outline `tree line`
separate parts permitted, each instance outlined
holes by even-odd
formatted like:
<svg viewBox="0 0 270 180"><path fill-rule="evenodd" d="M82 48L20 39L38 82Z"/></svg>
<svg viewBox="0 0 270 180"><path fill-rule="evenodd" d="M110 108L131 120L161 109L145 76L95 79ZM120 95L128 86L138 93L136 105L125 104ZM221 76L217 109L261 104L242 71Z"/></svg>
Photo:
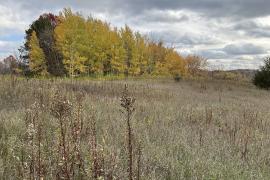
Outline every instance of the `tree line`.
<svg viewBox="0 0 270 180"><path fill-rule="evenodd" d="M90 16L86 18L79 13L75 13L70 9L63 9L58 16L50 13L41 15L38 19L34 21L26 31L25 42L23 46L19 49L21 62L25 63L28 74L40 76L45 76L49 75L56 76L67 76L71 77L91 75L119 75L132 76L151 75L180 76L193 75L205 64L206 60L202 57L191 55L184 57L179 54L173 47L168 47L161 41L156 41L152 40L138 32L135 32L128 26L120 28L113 27L108 23Z"/></svg>

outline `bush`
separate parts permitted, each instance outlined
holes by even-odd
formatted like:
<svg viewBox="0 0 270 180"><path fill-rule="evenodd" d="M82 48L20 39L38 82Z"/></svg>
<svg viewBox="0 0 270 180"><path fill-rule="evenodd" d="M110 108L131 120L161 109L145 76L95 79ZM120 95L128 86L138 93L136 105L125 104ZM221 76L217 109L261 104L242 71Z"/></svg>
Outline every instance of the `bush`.
<svg viewBox="0 0 270 180"><path fill-rule="evenodd" d="M257 71L253 79L253 83L258 87L265 89L269 89L270 87L270 57L267 57L264 62L266 64L260 68L261 69Z"/></svg>
<svg viewBox="0 0 270 180"><path fill-rule="evenodd" d="M178 82L183 78L178 74L175 74L177 75L174 75L174 79L177 83Z"/></svg>

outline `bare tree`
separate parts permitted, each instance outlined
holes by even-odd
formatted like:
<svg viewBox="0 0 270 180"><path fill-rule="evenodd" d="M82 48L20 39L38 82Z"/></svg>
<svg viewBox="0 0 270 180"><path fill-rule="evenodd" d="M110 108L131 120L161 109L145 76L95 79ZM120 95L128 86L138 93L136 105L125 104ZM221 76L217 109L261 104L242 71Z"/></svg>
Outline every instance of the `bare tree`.
<svg viewBox="0 0 270 180"><path fill-rule="evenodd" d="M190 55L185 58L187 67L188 73L193 76L197 75L199 71L204 69L207 65L208 64L207 59L200 56L194 55Z"/></svg>

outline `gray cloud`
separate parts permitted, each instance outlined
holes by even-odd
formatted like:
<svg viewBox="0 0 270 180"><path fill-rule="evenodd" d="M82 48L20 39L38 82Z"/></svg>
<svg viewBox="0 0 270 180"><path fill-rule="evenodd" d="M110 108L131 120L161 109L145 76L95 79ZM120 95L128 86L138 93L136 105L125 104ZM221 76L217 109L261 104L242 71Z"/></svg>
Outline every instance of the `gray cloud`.
<svg viewBox="0 0 270 180"><path fill-rule="evenodd" d="M148 1L142 0L112 0L110 1L104 1L108 3L107 4L103 2L102 5L109 5L113 9L107 9L113 11L117 10L124 11L135 14L143 12L144 10L155 9L160 9L164 10L173 9L171 10L188 9L194 11L200 12L210 16L214 15L217 16L225 16L230 17L234 16L239 17L255 17L267 15L269 12L270 1L266 0L255 0L257 1L251 0L180 0L146 0ZM89 3L89 5L93 5L93 3ZM99 3L95 5L99 7Z"/></svg>
<svg viewBox="0 0 270 180"><path fill-rule="evenodd" d="M187 9L203 13L207 15L225 16L230 17L234 16L243 17L252 17L263 16L269 14L270 1L266 0L201 0L146 0L119 0L89 1L83 0L79 1L67 0L60 0L56 1L50 0L45 1L29 0L22 0L15 2L20 4L22 8L31 10L32 11L41 7L45 9L60 8L67 6L70 6L76 8L83 8L95 11L104 11L116 13L117 12L125 12L125 14L140 14L145 11L150 9L167 10L172 10ZM3 4L9 4L13 1L4 1Z"/></svg>
<svg viewBox="0 0 270 180"><path fill-rule="evenodd" d="M153 10L148 10L137 16L132 20L136 23L137 22L143 23L141 22L149 23L153 22L158 23L156 22L163 23L178 23L186 21L190 20L188 19L190 18L186 15L182 13L175 13L172 11L166 11L162 10L152 9Z"/></svg>
<svg viewBox="0 0 270 180"><path fill-rule="evenodd" d="M247 20L249 21L245 21L238 23L234 26L233 27L234 30L248 30L260 28L262 27L256 22L252 20Z"/></svg>
<svg viewBox="0 0 270 180"><path fill-rule="evenodd" d="M232 27L232 29L238 31L242 31L248 36L256 37L257 38L266 37L270 37L270 26L268 25L263 25L255 21L256 20L250 19L252 20L247 20L236 24L236 25Z"/></svg>
<svg viewBox="0 0 270 180"><path fill-rule="evenodd" d="M175 44L178 46L187 46L189 47L197 45L211 45L219 43L221 41L211 35L205 34L184 33L179 30L179 32L172 30L171 31L167 30L165 31L155 32L151 32L151 37L157 40L163 40L165 43L170 44Z"/></svg>
<svg viewBox="0 0 270 180"><path fill-rule="evenodd" d="M211 49L209 50L201 50L198 52L197 53L197 54L202 56L206 58L207 59L224 59L229 57L227 53L221 50L217 49Z"/></svg>
<svg viewBox="0 0 270 180"><path fill-rule="evenodd" d="M245 44L232 44L226 45L222 50L228 54L235 55L248 55L263 54L267 53L267 50L264 48L260 46L259 46L249 43Z"/></svg>

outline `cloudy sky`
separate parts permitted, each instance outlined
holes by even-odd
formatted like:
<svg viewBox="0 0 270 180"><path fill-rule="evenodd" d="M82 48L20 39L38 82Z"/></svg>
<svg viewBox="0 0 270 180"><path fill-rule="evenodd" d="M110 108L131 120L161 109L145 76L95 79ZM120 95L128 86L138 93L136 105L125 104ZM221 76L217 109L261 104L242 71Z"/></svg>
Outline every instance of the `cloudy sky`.
<svg viewBox="0 0 270 180"><path fill-rule="evenodd" d="M57 14L65 7L71 7L72 10L81 12L85 16L91 15L109 22L114 26L123 27L126 23L135 30L148 35L154 39L162 39L169 46L175 47L181 54L185 55L190 53L204 56L210 63L209 68L222 69L236 69L241 68L256 69L261 65L264 57L270 54L270 0L0 0L0 59L10 54L14 54L20 45L22 45L24 40L24 30L28 28L30 23L38 17L41 13L50 12Z"/></svg>

